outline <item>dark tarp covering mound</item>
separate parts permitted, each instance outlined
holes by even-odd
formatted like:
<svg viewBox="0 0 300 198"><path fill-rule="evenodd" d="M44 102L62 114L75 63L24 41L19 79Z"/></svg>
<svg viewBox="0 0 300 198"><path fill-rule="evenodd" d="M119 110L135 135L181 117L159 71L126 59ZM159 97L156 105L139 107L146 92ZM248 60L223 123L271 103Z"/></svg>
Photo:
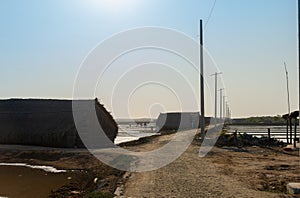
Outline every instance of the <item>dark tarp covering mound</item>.
<svg viewBox="0 0 300 198"><path fill-rule="evenodd" d="M32 145L54 147L59 147L72 148L77 147L82 148L84 146L77 132L73 118L72 107L72 100L61 100L39 99L10 99L8 100L0 100L0 144L13 144ZM97 100L86 100L86 101L95 103L95 108L98 120L105 133L110 140L113 142L118 132L118 127L112 116L106 110Z"/></svg>
<svg viewBox="0 0 300 198"><path fill-rule="evenodd" d="M179 130L183 130L199 128L201 125L199 112L173 112L169 113L161 113L158 118L156 122L156 126L158 131L171 130L175 130L175 131ZM209 124L211 118L207 117L205 119L205 125Z"/></svg>

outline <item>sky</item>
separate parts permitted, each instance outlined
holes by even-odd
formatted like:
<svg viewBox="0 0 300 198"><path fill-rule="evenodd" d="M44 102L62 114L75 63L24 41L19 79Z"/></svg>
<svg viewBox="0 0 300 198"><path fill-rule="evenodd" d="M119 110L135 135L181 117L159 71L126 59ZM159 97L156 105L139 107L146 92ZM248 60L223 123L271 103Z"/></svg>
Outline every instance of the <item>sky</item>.
<svg viewBox="0 0 300 198"><path fill-rule="evenodd" d="M219 79L219 88L225 88L225 94L232 113L232 117L241 117L284 114L288 111L284 63L286 63L289 74L289 80L291 100L291 110L296 110L298 106L297 33L297 17L296 0L217 0L214 7L214 0L79 0L29 0L25 1L13 0L1 0L0 5L0 65L1 69L0 78L0 98L48 98L69 99L73 98L74 83L81 66L85 59L93 49L107 39L120 32L141 27L158 27L171 29L183 33L198 42L199 30L199 18L204 20L204 47L219 71L223 72ZM145 85L140 89L133 91L128 87L128 93L122 95L124 88L132 82L137 82L150 76L159 79L166 78L168 83L180 90L186 90L183 84L174 82L182 80L180 76L171 73L160 65L144 65L143 70L138 73L138 69L127 76L123 76L120 67L127 57L123 57L114 66L112 70L107 73L95 91L95 95L116 118L133 117L156 117L159 112L179 111L182 106L171 89L160 84ZM207 86L205 92L207 104L206 114L212 117L214 110L213 104L214 96L214 78L207 72L215 72L206 68L205 78ZM167 59L186 74L193 86L193 90L199 90L198 79L182 61L175 57ZM164 57L168 57L167 51L163 54L150 50L138 52L132 56L161 60L159 54ZM119 72L121 77L123 87L114 86L113 76ZM184 111L197 111L197 108L187 107ZM159 78L155 74L156 70L160 72Z"/></svg>

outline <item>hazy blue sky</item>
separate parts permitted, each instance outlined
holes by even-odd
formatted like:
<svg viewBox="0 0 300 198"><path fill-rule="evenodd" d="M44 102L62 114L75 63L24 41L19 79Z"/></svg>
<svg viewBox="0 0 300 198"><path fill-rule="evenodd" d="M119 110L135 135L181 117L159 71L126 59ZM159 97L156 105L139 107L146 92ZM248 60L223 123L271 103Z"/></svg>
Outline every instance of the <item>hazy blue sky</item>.
<svg viewBox="0 0 300 198"><path fill-rule="evenodd" d="M199 19L201 18L206 22L215 0L119 0L23 0L0 0L0 64L1 68L0 81L0 98L71 98L74 79L81 63L88 53L100 42L113 34L129 29L144 26L155 26L171 28L183 32L196 40L199 33ZM273 115L287 113L286 88L283 62L286 61L289 72L292 110L296 109L298 104L297 79L297 19L296 0L217 0L213 13L205 29L205 47L209 52L220 69L226 88L226 93L234 117L257 115ZM144 104L142 100L135 100L136 107L132 116L149 116L149 112L140 107ZM213 83L213 77L207 77L208 83ZM159 111L159 107L150 114L154 116ZM160 93L161 100L166 102L163 93ZM122 117L123 113L117 114L112 113L117 117ZM156 89L152 88L148 89L154 94ZM106 98L99 93L98 98ZM109 109L113 109L109 104L105 104ZM208 114L212 115L212 110L208 109Z"/></svg>

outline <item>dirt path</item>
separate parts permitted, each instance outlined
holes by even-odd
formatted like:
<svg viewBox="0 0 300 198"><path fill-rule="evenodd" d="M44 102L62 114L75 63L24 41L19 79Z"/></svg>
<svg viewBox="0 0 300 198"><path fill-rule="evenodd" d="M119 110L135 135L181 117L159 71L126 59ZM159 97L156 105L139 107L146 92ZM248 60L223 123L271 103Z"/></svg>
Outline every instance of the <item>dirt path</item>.
<svg viewBox="0 0 300 198"><path fill-rule="evenodd" d="M69 197L84 197L87 193L92 192L96 189L101 192L107 192L114 193L117 186L122 186L125 188L120 191L122 197L224 197L293 197L286 193L286 184L290 182L300 182L299 153L295 152L284 153L280 148L266 149L258 147L249 147L241 150L234 147L215 148L204 158L200 158L198 154L200 146L195 141L183 155L169 165L155 171L140 173L127 173L124 180L123 171L116 170L105 165L99 161L86 150L70 149L41 148L37 147L10 145L0 145L0 162L18 162L41 165L49 165L60 169L75 170L76 176L72 177L72 185L65 187L61 187L53 197ZM161 136L144 138L138 141L125 144L121 146L134 151L150 151L162 146L169 142L173 135L165 135ZM99 178L95 185L94 178ZM74 192L81 192L75 196Z"/></svg>
<svg viewBox="0 0 300 198"><path fill-rule="evenodd" d="M297 181L299 179L299 157L276 152L254 147L247 150L247 152L242 152L232 148L223 149L215 148L206 158L200 158L198 154L199 150L199 146L192 144L184 154L176 160L167 166L154 171L141 173L132 173L124 186L124 193L122 197L248 197L291 197L279 190L285 185L286 180ZM166 140L170 139L173 135L167 135L156 138L150 142L139 146L129 147L129 149L138 151L151 150L165 144ZM280 184L272 186L269 182L279 180L277 176L284 180ZM277 169L281 167L286 169ZM268 173L271 174L268 179Z"/></svg>

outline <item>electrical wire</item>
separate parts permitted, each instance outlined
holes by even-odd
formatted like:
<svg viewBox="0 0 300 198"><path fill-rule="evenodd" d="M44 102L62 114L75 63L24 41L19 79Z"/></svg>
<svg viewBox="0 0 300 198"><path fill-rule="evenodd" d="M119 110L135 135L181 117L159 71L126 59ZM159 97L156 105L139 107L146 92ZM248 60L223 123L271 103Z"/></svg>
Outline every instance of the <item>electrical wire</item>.
<svg viewBox="0 0 300 198"><path fill-rule="evenodd" d="M205 30L211 18L216 5L217 0L214 0L214 2L209 14L205 24L204 28Z"/></svg>

